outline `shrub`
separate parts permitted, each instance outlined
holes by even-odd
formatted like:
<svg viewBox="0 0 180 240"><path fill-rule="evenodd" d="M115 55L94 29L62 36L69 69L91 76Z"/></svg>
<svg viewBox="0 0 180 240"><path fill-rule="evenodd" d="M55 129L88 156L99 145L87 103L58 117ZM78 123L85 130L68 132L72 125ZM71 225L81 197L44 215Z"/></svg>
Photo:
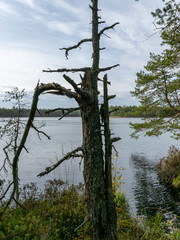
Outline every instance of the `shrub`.
<svg viewBox="0 0 180 240"><path fill-rule="evenodd" d="M169 155L161 159L159 165L158 163L159 172L160 170L160 175L162 176L166 183L171 184L175 178L177 178L180 173L180 150L177 148L173 146L169 149L168 154Z"/></svg>
<svg viewBox="0 0 180 240"><path fill-rule="evenodd" d="M62 181L53 180L47 183L43 192L39 192L35 184L31 184L27 185L22 189L21 194L21 204L26 207L26 210L16 206L14 207L8 208L1 218L0 225L0 239L9 240L44 239L50 240L59 239L57 240L64 239L68 240L73 239L88 239L88 233L89 227L87 223L82 226L81 228L77 229L78 226L81 225L85 218L86 214L83 194L79 194L79 189L75 186L68 187L63 189L62 185L63 185Z"/></svg>

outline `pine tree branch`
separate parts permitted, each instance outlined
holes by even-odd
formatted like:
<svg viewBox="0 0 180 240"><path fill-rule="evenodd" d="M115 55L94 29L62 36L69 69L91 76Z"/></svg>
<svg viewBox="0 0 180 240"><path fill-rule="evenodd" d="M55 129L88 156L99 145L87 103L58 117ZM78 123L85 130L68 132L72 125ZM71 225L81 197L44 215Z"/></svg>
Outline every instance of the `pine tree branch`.
<svg viewBox="0 0 180 240"><path fill-rule="evenodd" d="M44 172L42 172L36 176L41 177L47 174L48 174L56 168L63 162L66 160L67 160L75 156L74 154L78 152L83 150L83 148L81 147L79 147L77 148L72 151L68 153L56 163L55 164L51 166L46 168Z"/></svg>
<svg viewBox="0 0 180 240"><path fill-rule="evenodd" d="M80 45L86 42L92 42L92 38L86 38L88 39L84 39L79 42L75 45L65 48L60 48L60 50L65 50L65 55L68 60L69 50L70 52L70 50L78 48Z"/></svg>

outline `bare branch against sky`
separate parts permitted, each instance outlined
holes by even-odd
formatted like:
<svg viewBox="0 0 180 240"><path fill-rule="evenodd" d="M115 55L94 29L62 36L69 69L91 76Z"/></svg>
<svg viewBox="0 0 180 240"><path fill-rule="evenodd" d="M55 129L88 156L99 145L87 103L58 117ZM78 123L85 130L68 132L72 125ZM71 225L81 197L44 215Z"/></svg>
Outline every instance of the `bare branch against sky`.
<svg viewBox="0 0 180 240"><path fill-rule="evenodd" d="M1 30L0 39L0 107L6 106L1 99L3 98L4 92L15 86L26 89L26 91L32 92L36 85L38 78L43 82L48 82L52 80L64 84L68 87L68 83L63 78L60 74L47 75L41 71L48 68L55 69L67 68L69 65L73 68L78 68L82 66L91 66L90 45L85 43L77 49L70 53L67 60L64 55L64 51L58 51L65 46L73 46L75 42L79 42L82 39L88 39L91 37L90 12L88 1L44 0L16 0L12 1L0 0L0 26ZM110 61L112 65L119 63L120 67L116 68L111 71L111 78L112 86L109 90L112 94L116 94L117 97L112 104L122 105L138 104L131 96L129 92L134 89L136 74L146 63L150 52L161 52L160 41L158 34L154 35L145 41L146 38L154 33L153 19L150 12L156 8L162 6L162 0L142 1L137 2L133 0L120 1L114 0L111 1L105 0L100 2L102 8L101 15L103 21L105 20L106 24L101 24L102 29L107 25L111 26L115 22L119 22L114 31L107 32L110 39L103 35L101 48L106 47L101 53L101 68L108 66ZM40 107L60 107L59 103L55 103L54 97L43 96L40 102ZM73 106L67 101L66 106ZM77 74L77 80L80 75Z"/></svg>

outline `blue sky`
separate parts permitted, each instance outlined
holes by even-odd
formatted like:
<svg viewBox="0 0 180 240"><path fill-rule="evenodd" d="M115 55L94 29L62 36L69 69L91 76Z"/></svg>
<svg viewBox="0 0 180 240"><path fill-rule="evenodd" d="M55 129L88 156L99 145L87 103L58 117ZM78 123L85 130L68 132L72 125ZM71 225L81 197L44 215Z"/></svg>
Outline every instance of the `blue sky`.
<svg viewBox="0 0 180 240"><path fill-rule="evenodd" d="M57 82L66 87L70 87L65 81L61 74L52 74L42 73L42 69L70 68L91 66L91 55L92 51L90 43L86 43L79 48L70 52L68 61L64 56L64 52L59 50L59 48L74 45L82 39L91 37L91 12L89 8L90 0L10 0L0 0L0 27L1 31L0 38L0 107L10 107L2 101L5 92L10 90L14 87L25 88L31 97L39 78L42 83ZM113 105L131 105L138 104L137 100L131 97L130 91L134 89L136 76L136 72L141 71L149 58L149 52L153 52L157 53L161 52L160 41L160 36L156 34L147 39L147 37L153 34L155 29L151 12L158 7L162 7L162 0L141 0L137 2L134 0L99 0L101 10L100 14L102 18L107 23L99 27L110 25L116 22L120 22L115 29L105 33L111 38L103 36L101 40L101 47L106 47L106 50L101 51L101 61L100 66L103 67L120 63L119 67L108 72L108 78L111 83L109 90L110 94L116 94L117 98L110 103ZM39 107L47 108L75 106L75 103L64 97L59 97L44 95L40 99ZM79 83L79 75L75 74L73 78Z"/></svg>

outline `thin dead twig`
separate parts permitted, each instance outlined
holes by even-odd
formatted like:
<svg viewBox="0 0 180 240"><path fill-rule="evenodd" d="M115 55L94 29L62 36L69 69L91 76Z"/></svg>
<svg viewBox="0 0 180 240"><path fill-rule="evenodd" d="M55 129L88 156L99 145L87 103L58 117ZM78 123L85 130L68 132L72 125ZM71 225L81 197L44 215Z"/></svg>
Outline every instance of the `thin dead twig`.
<svg viewBox="0 0 180 240"><path fill-rule="evenodd" d="M110 29L113 29L117 24L118 26L119 22L115 22L117 23L112 24L114 25L108 26L104 28L99 32L99 36L102 36L100 35L104 34L104 32Z"/></svg>
<svg viewBox="0 0 180 240"><path fill-rule="evenodd" d="M40 135L41 134L42 134L48 138L50 140L51 139L50 136L49 136L43 131L38 130L37 127L36 128L33 124L31 125L33 129L37 132L40 140L41 140Z"/></svg>
<svg viewBox="0 0 180 240"><path fill-rule="evenodd" d="M68 60L69 51L73 49L75 49L79 47L80 47L80 45L86 42L92 42L92 38L86 38L88 39L84 39L80 41L76 44L72 46L65 48L60 48L60 50L65 50L65 55Z"/></svg>
<svg viewBox="0 0 180 240"><path fill-rule="evenodd" d="M44 171L37 175L39 177L41 177L47 174L48 174L56 168L63 162L66 160L67 160L74 156L76 152L83 151L83 148L81 147L79 147L77 148L72 151L68 153L56 163L51 166L46 168L45 171Z"/></svg>

